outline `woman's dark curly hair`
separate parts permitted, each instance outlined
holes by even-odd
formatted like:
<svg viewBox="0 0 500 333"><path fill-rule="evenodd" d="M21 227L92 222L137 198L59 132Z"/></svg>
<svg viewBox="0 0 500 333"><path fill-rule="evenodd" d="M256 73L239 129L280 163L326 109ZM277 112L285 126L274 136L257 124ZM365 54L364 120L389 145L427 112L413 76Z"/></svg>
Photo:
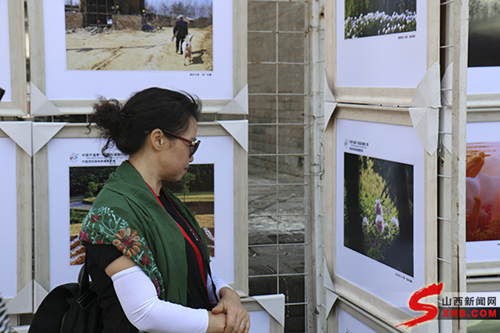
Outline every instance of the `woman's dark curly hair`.
<svg viewBox="0 0 500 333"><path fill-rule="evenodd" d="M129 155L138 152L143 145L147 135L155 129L162 129L180 135L187 130L192 116L197 122L201 111L201 100L187 93L158 88L148 88L133 95L124 106L116 100L100 98L94 106L93 120L101 131L102 137L108 140L102 149L103 155L107 156L106 150L114 144L122 153ZM165 132L166 137L172 137Z"/></svg>

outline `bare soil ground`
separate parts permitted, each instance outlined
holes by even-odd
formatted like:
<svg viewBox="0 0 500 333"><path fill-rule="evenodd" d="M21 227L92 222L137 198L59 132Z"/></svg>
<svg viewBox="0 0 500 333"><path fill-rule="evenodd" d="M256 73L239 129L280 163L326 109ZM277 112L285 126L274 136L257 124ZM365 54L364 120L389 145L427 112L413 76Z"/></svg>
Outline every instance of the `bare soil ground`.
<svg viewBox="0 0 500 333"><path fill-rule="evenodd" d="M184 59L182 55L175 52L175 43L172 39L172 29L168 28L152 32L148 32L128 30L114 30L93 35L89 32L82 29L66 35L67 70L144 70L167 71L213 71L213 49L212 26L202 29L190 29L190 33L194 35L192 42L192 63L184 66Z"/></svg>

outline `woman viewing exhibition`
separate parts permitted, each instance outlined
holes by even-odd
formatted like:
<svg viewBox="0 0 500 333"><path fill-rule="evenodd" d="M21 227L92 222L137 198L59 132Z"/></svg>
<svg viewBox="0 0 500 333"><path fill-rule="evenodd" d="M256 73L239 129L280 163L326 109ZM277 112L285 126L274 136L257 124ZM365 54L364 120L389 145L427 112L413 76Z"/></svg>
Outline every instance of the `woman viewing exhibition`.
<svg viewBox="0 0 500 333"><path fill-rule="evenodd" d="M129 155L129 160L122 163L110 176L83 222L79 238L87 248L86 262L103 311L104 331L123 332L201 332L248 333L250 326L250 316L241 304L238 294L211 270L207 245L196 219L186 206L167 189L162 186L162 181L179 181L187 171L200 142L196 141L197 123L201 109L200 102L188 94L159 88L150 88L134 94L123 107L118 101L102 99L94 105L94 119L106 141L103 153L114 144L122 153Z"/></svg>

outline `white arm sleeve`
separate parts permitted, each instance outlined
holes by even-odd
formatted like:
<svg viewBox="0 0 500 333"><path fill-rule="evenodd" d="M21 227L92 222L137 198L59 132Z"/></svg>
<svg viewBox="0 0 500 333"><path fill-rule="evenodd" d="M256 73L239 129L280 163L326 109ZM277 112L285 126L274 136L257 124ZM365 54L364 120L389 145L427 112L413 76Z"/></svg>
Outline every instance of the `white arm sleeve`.
<svg viewBox="0 0 500 333"><path fill-rule="evenodd" d="M215 299L213 291L212 280L215 286L216 290L216 294L219 299L220 299L220 291L223 287L227 287L232 289L228 284L211 269L211 272L212 278L211 280L210 275L208 275L207 282L207 287L209 295L209 299L212 304L216 304L217 300Z"/></svg>
<svg viewBox="0 0 500 333"><path fill-rule="evenodd" d="M194 309L169 302L161 300L157 297L155 286L150 279L137 265L119 272L115 274L111 277L116 294L128 320L139 330L154 333L205 333L208 327L208 311L204 309Z"/></svg>

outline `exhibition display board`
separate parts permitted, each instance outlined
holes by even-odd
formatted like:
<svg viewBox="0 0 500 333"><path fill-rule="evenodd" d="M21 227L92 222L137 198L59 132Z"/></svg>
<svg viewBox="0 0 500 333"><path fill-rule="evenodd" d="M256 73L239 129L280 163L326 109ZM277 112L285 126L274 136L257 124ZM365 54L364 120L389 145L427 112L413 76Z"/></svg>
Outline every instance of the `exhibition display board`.
<svg viewBox="0 0 500 333"><path fill-rule="evenodd" d="M94 101L100 96L126 101L133 93L149 87L159 87L186 91L199 97L204 103L203 112L247 114L248 109L246 55L246 1L236 0L226 2L212 1L191 3L192 15L187 16L188 7L181 9L189 34L193 35L191 41L191 60L187 59L175 50L180 47L174 36L173 28L179 9L169 2L146 0L142 8L131 6L127 8L99 6L95 15L86 14L85 3L69 5L65 1L29 0L28 5L30 12L39 14L30 22L31 34L30 42L32 71L31 80L34 107L31 111L34 116L80 113L91 113Z"/></svg>
<svg viewBox="0 0 500 333"><path fill-rule="evenodd" d="M0 88L5 91L0 104L0 116L22 116L27 114L27 101L26 96L27 92L26 71L26 50L24 22L24 9L22 1L10 0L0 0Z"/></svg>
<svg viewBox="0 0 500 333"><path fill-rule="evenodd" d="M413 0L403 1L397 4L389 1L369 2L357 2L350 0L326 0L325 5L325 32L326 72L336 101L344 103L357 103L381 105L396 105L409 106L418 85L429 68L439 62L439 39L440 23L439 2L424 0Z"/></svg>
<svg viewBox="0 0 500 333"><path fill-rule="evenodd" d="M108 149L109 156L103 156L101 150L104 145L104 140L99 138L99 132L94 126L88 127L84 125L56 123L38 123L33 132L47 132L45 126L50 126L52 133L46 135L46 145L41 146L34 156L35 180L35 188L48 190L48 195L35 196L35 234L41 231L47 230L48 241L40 242L35 241L35 280L48 291L61 284L76 281L81 265L85 260L84 251L77 237L81 229L81 221L88 211L94 198L111 172L128 157L116 150ZM202 142L190 167L191 181L178 184L164 184L180 197L196 215L203 230L209 246L213 269L242 296L248 295L247 240L246 187L246 147L241 145L242 133L232 131L235 121L216 123L199 123L198 128L198 138ZM245 135L245 123L236 122L242 130ZM196 188L195 183L203 185L202 189Z"/></svg>
<svg viewBox="0 0 500 333"><path fill-rule="evenodd" d="M2 242L5 253L0 259L1 272L0 277L0 292L2 296L8 303L7 309L9 314L28 313L32 311L32 286L31 282L32 260L32 234L26 230L31 230L31 171L30 164L31 156L29 147L17 144L16 140L22 136L27 142L31 142L31 123L4 122L0 124L0 150L2 154L0 161L0 181L2 188L0 195L0 204L3 218L1 223L2 229Z"/></svg>
<svg viewBox="0 0 500 333"><path fill-rule="evenodd" d="M409 308L408 301L414 292L437 281L437 228L435 223L437 200L435 155L427 153L413 126L407 109L390 110L382 108L376 109L341 105L326 130L326 212L326 243L325 254L335 293L394 326L419 314Z"/></svg>

